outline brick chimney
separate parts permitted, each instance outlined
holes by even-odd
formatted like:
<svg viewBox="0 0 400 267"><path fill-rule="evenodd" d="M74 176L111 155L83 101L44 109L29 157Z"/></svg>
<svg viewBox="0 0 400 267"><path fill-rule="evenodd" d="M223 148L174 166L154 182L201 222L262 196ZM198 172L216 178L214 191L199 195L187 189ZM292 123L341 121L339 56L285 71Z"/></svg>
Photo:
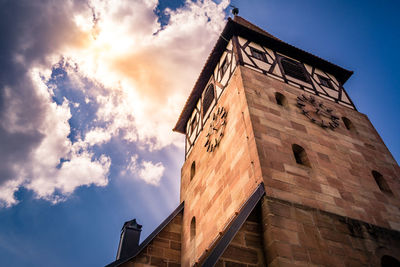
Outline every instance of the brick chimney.
<svg viewBox="0 0 400 267"><path fill-rule="evenodd" d="M139 225L136 221L136 219L133 219L133 220L125 222L121 230L121 235L116 259L118 260L119 259L126 258L133 255L136 250L138 249L139 245L140 236L142 225Z"/></svg>

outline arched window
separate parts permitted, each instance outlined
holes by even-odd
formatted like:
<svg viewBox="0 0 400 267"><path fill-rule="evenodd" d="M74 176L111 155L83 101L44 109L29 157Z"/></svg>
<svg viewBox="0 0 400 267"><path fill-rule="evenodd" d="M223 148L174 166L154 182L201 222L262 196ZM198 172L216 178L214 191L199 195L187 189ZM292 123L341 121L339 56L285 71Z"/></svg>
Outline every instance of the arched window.
<svg viewBox="0 0 400 267"><path fill-rule="evenodd" d="M191 221L190 228L190 240L193 240L196 234L196 220L194 216L193 217Z"/></svg>
<svg viewBox="0 0 400 267"><path fill-rule="evenodd" d="M395 267L400 266L400 262L395 258L391 256L385 255L381 258L381 266L384 267Z"/></svg>
<svg viewBox="0 0 400 267"><path fill-rule="evenodd" d="M296 144L293 144L292 147L293 152L296 162L296 163L309 167L311 167L311 165L309 161L306 153L304 149L300 146Z"/></svg>
<svg viewBox="0 0 400 267"><path fill-rule="evenodd" d="M389 187L384 178L380 173L374 170L372 172L372 176L373 176L377 184L381 191L387 193L392 194L392 192Z"/></svg>
<svg viewBox="0 0 400 267"><path fill-rule="evenodd" d="M207 88L205 94L204 93L203 106L203 115L205 115L206 114L214 99L214 87L211 83Z"/></svg>
<svg viewBox="0 0 400 267"><path fill-rule="evenodd" d="M355 129L353 124L348 118L344 117L342 117L342 120L347 130L354 132L355 132Z"/></svg>
<svg viewBox="0 0 400 267"><path fill-rule="evenodd" d="M288 106L286 97L282 94L278 92L276 92L275 95L276 103L281 106L287 107Z"/></svg>
<svg viewBox="0 0 400 267"><path fill-rule="evenodd" d="M193 161L191 166L190 177L190 182L192 180L195 174L196 170L195 161Z"/></svg>

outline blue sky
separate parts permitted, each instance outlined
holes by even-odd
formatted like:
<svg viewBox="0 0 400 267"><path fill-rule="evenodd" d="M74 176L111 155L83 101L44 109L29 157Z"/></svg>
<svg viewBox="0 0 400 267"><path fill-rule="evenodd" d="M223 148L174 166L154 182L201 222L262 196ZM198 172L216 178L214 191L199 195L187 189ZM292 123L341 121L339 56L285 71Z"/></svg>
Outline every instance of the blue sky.
<svg viewBox="0 0 400 267"><path fill-rule="evenodd" d="M72 4L56 4L51 1L3 1L0 5L0 66L2 70L0 77L0 256L3 266L101 266L115 260L120 230L125 221L135 218L143 225L142 240L179 204L180 169L184 159L183 137L171 131L190 91L229 14L228 2L164 1L94 1L77 1ZM367 115L396 159L400 159L399 123L400 105L399 81L400 71L396 63L400 61L400 22L396 12L399 6L398 1L385 1L385 6L377 1L300 1L291 0L245 1L235 0L231 3L239 8L241 16L289 43L355 72L344 86L359 111Z"/></svg>

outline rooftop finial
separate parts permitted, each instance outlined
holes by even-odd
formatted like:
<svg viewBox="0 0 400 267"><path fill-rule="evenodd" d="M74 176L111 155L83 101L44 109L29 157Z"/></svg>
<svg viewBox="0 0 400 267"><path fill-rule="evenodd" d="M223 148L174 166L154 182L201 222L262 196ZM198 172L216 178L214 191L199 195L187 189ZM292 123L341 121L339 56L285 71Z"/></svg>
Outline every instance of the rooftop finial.
<svg viewBox="0 0 400 267"><path fill-rule="evenodd" d="M239 10L236 6L230 5L232 8L232 10L231 11L234 16L238 15L239 11Z"/></svg>

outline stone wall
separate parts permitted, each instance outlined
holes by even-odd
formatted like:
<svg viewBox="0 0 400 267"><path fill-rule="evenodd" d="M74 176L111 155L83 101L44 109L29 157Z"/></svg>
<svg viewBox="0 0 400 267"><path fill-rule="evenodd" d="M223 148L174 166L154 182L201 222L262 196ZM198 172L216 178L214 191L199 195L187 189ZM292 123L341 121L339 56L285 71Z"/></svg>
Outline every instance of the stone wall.
<svg viewBox="0 0 400 267"><path fill-rule="evenodd" d="M399 258L400 252L400 232L379 227L363 222L316 209L265 196L262 200L262 211L264 230L265 253L268 266L308 266L312 265L325 266L380 266L382 256L386 255Z"/></svg>
<svg viewBox="0 0 400 267"><path fill-rule="evenodd" d="M142 250L133 260L121 265L123 267L148 267L152 266L163 267L177 267L181 266L181 242L182 220L182 213L179 213L149 244L149 245Z"/></svg>
<svg viewBox="0 0 400 267"><path fill-rule="evenodd" d="M266 266L263 247L263 238L261 220L261 216L260 204L253 211L236 235L216 264L215 267L228 267L232 266L239 267L262 267Z"/></svg>
<svg viewBox="0 0 400 267"><path fill-rule="evenodd" d="M400 230L400 169L396 162L367 117L363 114L319 97L313 96L319 101L323 102L326 107L333 109L333 113L340 118L347 117L354 124L354 130L347 130L342 120L339 121L339 127L334 130L324 129L307 118L296 105L296 98L302 94L311 95L302 90L274 79L250 69L240 66L245 91L250 113L267 195L362 221L390 229ZM292 144L298 144L304 148L311 164L311 168L296 163L292 149ZM372 169L380 172L389 186L393 194L382 192L379 188L372 175ZM287 106L278 105L275 98L276 91L282 94L287 98Z"/></svg>
<svg viewBox="0 0 400 267"><path fill-rule="evenodd" d="M229 84L218 101L218 106L222 106L228 111L226 127L219 146L212 152L207 152L204 146L210 120L206 122L205 127L199 136L190 154L187 158L182 168L181 187L181 202L185 201L185 207L183 219L182 246L182 266L193 266L211 245L225 229L243 204L250 196L258 185L262 182L261 170L257 154L250 118L240 74L237 68ZM193 216L196 220L196 234L194 238L190 238L190 226ZM191 180L191 165L195 160L196 171L194 176Z"/></svg>

